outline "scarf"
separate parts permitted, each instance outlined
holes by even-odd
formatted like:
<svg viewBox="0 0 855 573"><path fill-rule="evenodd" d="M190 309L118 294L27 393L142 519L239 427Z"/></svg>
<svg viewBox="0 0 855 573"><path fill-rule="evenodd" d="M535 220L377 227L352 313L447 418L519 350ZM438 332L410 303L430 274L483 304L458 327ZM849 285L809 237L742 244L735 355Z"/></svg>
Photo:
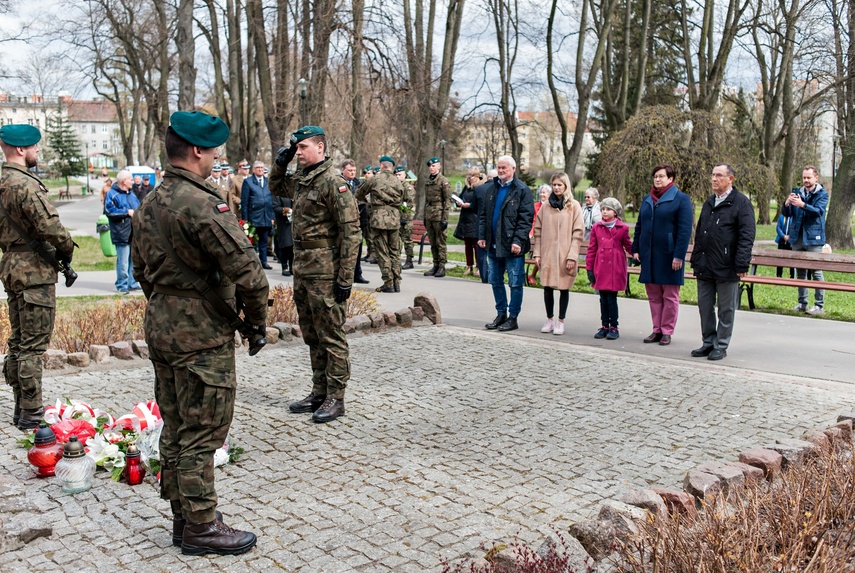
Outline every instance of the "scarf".
<svg viewBox="0 0 855 573"><path fill-rule="evenodd" d="M658 190L654 187L651 188L650 195L653 201L654 206L658 201L665 193L667 191L673 186L673 183L667 187L662 189L663 190Z"/></svg>
<svg viewBox="0 0 855 573"><path fill-rule="evenodd" d="M562 210L564 205L564 200L563 196L561 197L558 196L552 191L548 199L550 206L559 210Z"/></svg>

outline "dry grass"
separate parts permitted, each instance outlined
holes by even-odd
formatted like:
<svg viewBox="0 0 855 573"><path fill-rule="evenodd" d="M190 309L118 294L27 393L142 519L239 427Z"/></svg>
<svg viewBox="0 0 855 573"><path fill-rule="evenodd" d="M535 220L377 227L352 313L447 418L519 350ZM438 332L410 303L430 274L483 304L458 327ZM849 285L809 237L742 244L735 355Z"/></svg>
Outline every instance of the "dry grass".
<svg viewBox="0 0 855 573"><path fill-rule="evenodd" d="M273 305L268 311L267 324L272 324L279 322L294 324L298 323L297 311L293 301L293 288L278 285L271 290L271 296L273 300ZM361 290L354 289L347 303L346 312L346 317L358 316L378 311L380 307L377 302L375 294Z"/></svg>
<svg viewBox="0 0 855 573"><path fill-rule="evenodd" d="M851 444L835 451L829 449L788 470L774 482L740 488L727 499L720 496L707 499L703 510L695 520L680 516L645 524L640 535L626 545L618 564L619 570L626 573L726 573L734 572L855 573L855 450Z"/></svg>

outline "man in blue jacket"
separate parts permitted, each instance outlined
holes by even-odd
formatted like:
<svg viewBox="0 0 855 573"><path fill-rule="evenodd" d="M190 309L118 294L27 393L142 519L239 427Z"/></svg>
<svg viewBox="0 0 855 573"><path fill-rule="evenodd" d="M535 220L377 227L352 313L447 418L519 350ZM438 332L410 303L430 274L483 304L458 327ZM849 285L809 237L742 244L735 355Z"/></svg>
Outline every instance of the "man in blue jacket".
<svg viewBox="0 0 855 573"><path fill-rule="evenodd" d="M117 277L115 284L117 291L127 294L131 290L139 290L140 286L133 276L131 269L131 242L132 238L131 217L140 204L139 200L135 194L131 192L133 187L133 177L129 171L123 170L118 172L115 182L107 194L105 201L105 212L109 220L111 239L116 248L117 255L116 268Z"/></svg>
<svg viewBox="0 0 855 573"><path fill-rule="evenodd" d="M511 156L502 156L497 161L498 176L478 188L483 188L484 206L479 213L478 236L478 246L487 250L489 277L496 305L497 317L485 326L489 330L509 331L518 329L517 318L521 310L525 272L525 256L530 250L529 233L532 227L534 212L534 204L531 190L515 176L516 162ZM504 284L504 274L507 272L511 296L509 305Z"/></svg>
<svg viewBox="0 0 855 573"><path fill-rule="evenodd" d="M818 171L816 167L809 165L804 168L802 175L803 186L789 195L782 210L783 216L792 217L789 236L793 251L814 252L821 252L826 240L826 213L829 199L829 195L822 185L818 183ZM809 310L807 304L808 288L798 287L798 304L793 310L811 315L824 315L824 289L815 289L815 304ZM824 281L823 270L812 270L812 280ZM797 279L807 279L807 269L797 269Z"/></svg>
<svg viewBox="0 0 855 573"><path fill-rule="evenodd" d="M241 195L241 218L254 226L258 235L258 254L263 268L269 270L273 268L267 261L269 238L271 234L274 218L272 199L268 179L264 174L265 167L263 162L257 160L253 165L253 173L243 181Z"/></svg>

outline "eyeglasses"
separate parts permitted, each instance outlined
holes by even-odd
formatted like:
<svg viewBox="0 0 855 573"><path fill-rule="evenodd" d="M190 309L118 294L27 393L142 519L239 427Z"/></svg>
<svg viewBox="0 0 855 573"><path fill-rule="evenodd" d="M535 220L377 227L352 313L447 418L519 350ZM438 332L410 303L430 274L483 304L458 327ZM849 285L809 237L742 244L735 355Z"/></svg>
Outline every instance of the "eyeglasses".
<svg viewBox="0 0 855 573"><path fill-rule="evenodd" d="M668 176L666 175L655 175L654 174L653 179L668 179Z"/></svg>

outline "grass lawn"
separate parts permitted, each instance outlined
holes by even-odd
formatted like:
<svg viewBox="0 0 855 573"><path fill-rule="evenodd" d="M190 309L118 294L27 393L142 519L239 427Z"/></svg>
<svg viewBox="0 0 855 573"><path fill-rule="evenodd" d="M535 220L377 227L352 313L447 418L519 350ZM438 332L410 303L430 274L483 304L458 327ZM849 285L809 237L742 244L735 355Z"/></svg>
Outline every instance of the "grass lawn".
<svg viewBox="0 0 855 573"><path fill-rule="evenodd" d="M78 236L73 239L80 247L75 249L72 265L75 271L102 271L115 269L115 257L108 258L103 255L100 245L100 240L94 237L82 236Z"/></svg>

